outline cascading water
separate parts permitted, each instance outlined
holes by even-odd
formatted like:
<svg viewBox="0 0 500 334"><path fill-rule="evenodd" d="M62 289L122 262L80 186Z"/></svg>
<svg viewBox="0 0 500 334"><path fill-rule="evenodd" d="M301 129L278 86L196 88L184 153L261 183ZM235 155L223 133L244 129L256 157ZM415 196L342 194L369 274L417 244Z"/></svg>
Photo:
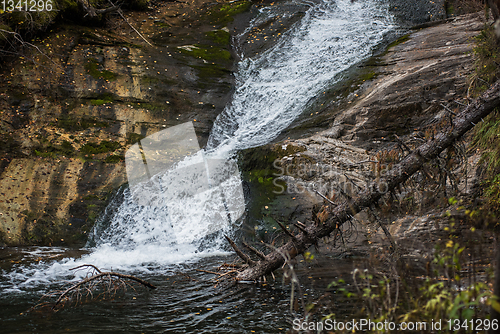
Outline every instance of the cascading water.
<svg viewBox="0 0 500 334"><path fill-rule="evenodd" d="M160 271L173 264L182 263L206 256L224 253L220 236L231 230L235 220L230 217L234 212L228 213L227 196L218 202L211 198L238 187L239 179L233 175L215 187L211 187L195 193L188 197L179 195L176 199L168 189L179 184L178 178L174 183L169 175L181 176L174 169L196 164L206 164L207 159L231 160L236 151L265 144L275 138L300 115L310 101L339 80L339 74L370 55L374 46L381 42L385 34L395 28L385 4L379 0L368 0L362 1L340 0L334 1L322 0L308 3L309 8L301 19L288 29L272 47L263 53L250 59L243 56L236 73L236 88L231 101L215 122L206 149L172 165L171 170L157 174L141 186L150 194L150 202L145 205L133 199L133 191L125 190L123 201L115 209L110 222L103 231L97 226L93 234L94 245L90 253L77 260L71 259L16 270L6 274L9 282L3 282L4 291L22 289L38 282L46 282L52 278L66 276L69 268L82 263L91 263L99 267L126 270ZM251 28L277 14L272 7L262 8L251 24Z"/></svg>
<svg viewBox="0 0 500 334"><path fill-rule="evenodd" d="M304 109L308 102L340 79L339 74L370 55L372 48L382 41L384 35L394 28L392 18L388 13L386 6L380 1L358 1L341 0L337 1L322 1L311 6L302 19L289 29L273 47L253 59L243 59L240 63L236 75L236 90L230 103L218 117L214 125L207 145L207 149L230 152L263 145L271 141L295 119ZM251 23L258 24L277 14L272 10L265 7Z"/></svg>

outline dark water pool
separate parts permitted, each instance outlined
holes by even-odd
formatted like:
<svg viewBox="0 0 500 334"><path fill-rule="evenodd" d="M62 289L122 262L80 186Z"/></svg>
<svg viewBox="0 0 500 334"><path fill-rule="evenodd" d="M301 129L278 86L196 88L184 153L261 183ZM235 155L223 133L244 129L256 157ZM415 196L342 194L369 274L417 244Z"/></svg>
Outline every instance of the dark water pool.
<svg viewBox="0 0 500 334"><path fill-rule="evenodd" d="M297 302L291 310L290 305L291 290L289 280L283 284L283 276L277 272L276 280L258 285L242 284L226 288L216 287L212 274L197 271L197 269L212 270L222 263L233 261L232 257L214 257L201 260L195 263L174 266L168 271L161 274L134 273L158 287L154 291L141 286L136 287L107 300L94 300L85 302L77 306L66 307L57 312L43 310L26 312L33 306L37 304L41 296L51 290L61 289L64 285L65 281L58 281L16 291L10 291L11 272L20 271L20 266L29 267L38 260L47 261L60 261L65 256L77 256L85 251L44 248L42 256L32 256L34 248L5 248L0 251L2 272L1 281L2 291L0 295L0 333L189 333L285 333L291 329L293 319L302 315L303 311ZM334 279L341 277L348 277L354 266L354 262L350 260L333 260L327 271L317 264L309 268L297 269L296 273L300 281L303 300L307 304L319 298L325 291L326 285Z"/></svg>

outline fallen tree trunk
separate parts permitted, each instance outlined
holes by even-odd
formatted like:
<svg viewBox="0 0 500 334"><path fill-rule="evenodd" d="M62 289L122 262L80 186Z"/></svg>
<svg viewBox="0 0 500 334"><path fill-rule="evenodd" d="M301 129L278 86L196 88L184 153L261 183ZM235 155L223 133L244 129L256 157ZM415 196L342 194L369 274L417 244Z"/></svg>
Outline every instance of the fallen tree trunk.
<svg viewBox="0 0 500 334"><path fill-rule="evenodd" d="M291 259L304 252L311 246L315 244L322 238L328 236L343 224L351 219L353 215L375 203L385 194L407 180L422 167L424 163L436 157L445 149L451 145L496 108L500 103L500 83L499 81L481 96L470 104L452 120L451 125L444 129L432 139L417 148L391 169L386 178L371 184L357 197L338 206L334 207L330 206L328 219L323 224L310 224L300 229L300 233L291 237L289 241L277 249L266 255L258 261L247 262L248 266L237 273L235 277L236 281L254 281L271 273L285 264L285 257ZM233 242L231 244L238 254L242 253Z"/></svg>

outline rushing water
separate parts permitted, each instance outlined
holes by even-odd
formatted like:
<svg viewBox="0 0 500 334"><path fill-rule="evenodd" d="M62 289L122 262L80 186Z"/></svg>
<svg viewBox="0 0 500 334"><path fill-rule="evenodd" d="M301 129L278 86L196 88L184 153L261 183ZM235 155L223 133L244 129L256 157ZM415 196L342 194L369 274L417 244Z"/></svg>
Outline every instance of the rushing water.
<svg viewBox="0 0 500 334"><path fill-rule="evenodd" d="M39 248L25 249L11 256L17 258L7 265L3 263L0 301L3 309L12 309L0 316L12 332L16 327L23 331L52 332L68 330L74 332L107 332L111 329L122 328L118 331L233 332L242 325L260 332L278 332L290 327L285 316L288 296L285 290L267 289L256 294L253 288L239 288L229 291L216 292L208 281L208 275L192 271L193 266L209 268L225 259L229 253L221 237L237 229L239 221L233 212L227 216L214 214L221 210L214 203L215 195L238 187L239 178L232 177L206 191L200 191L189 198L166 191L173 180L167 176L174 170L158 174L145 184L152 199L145 205L134 200L133 192L137 189L126 190L112 203L93 233L90 248L75 254L63 249ZM394 26L384 1L319 0L299 3L308 8L302 18L290 27L273 46L258 56L247 58L242 53L236 76L236 88L231 101L215 122L206 149L176 164L177 168L196 163L206 164L207 159L231 160L236 151L269 143L300 114L312 99L339 80L342 72L369 56L373 49ZM26 328L18 327L19 313L24 311L44 293L64 280L75 279L68 269L83 263L91 263L101 268L133 273L150 280L161 288L151 293L134 293L112 301L88 304L76 310L65 311L68 316L58 315L51 318L29 318ZM286 15L281 6L262 7L247 30L279 15ZM240 45L235 45L237 50L244 50Z"/></svg>

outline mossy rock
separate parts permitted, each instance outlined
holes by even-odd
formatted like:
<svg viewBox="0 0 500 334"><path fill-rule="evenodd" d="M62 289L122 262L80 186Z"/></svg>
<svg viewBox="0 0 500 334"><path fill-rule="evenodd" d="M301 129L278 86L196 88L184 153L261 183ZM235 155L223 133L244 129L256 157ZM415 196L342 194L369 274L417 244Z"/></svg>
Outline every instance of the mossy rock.
<svg viewBox="0 0 500 334"><path fill-rule="evenodd" d="M214 42L221 45L229 45L230 43L230 33L224 30L215 30L213 31L209 31L204 34Z"/></svg>
<svg viewBox="0 0 500 334"><path fill-rule="evenodd" d="M195 58L203 59L207 61L211 61L228 62L232 57L229 51L219 47L206 45L194 45L189 48L185 48L179 47L178 50L183 53Z"/></svg>
<svg viewBox="0 0 500 334"><path fill-rule="evenodd" d="M250 9L252 2L243 0L244 1L237 1L223 4L219 4L215 6L210 10L209 14L209 18L211 23L217 25L224 26L233 21L235 15L242 13Z"/></svg>
<svg viewBox="0 0 500 334"><path fill-rule="evenodd" d="M84 67L89 75L91 76L96 80L102 79L110 81L112 81L116 80L117 76L117 74L107 70L100 70L101 66L98 61L94 58L89 58L84 66Z"/></svg>
<svg viewBox="0 0 500 334"><path fill-rule="evenodd" d="M80 152L86 156L103 153L115 151L122 146L117 142L107 141L101 141L99 144L95 143L88 143L84 145L80 148Z"/></svg>
<svg viewBox="0 0 500 334"><path fill-rule="evenodd" d="M130 145L134 144L138 142L144 138L146 137L144 136L139 134L133 133L128 133L127 136L127 144Z"/></svg>
<svg viewBox="0 0 500 334"><path fill-rule="evenodd" d="M58 156L73 157L75 154L75 150L71 143L67 141L63 141L60 145L49 143L38 148L34 150L36 156L44 157L57 158Z"/></svg>
<svg viewBox="0 0 500 334"><path fill-rule="evenodd" d="M222 78L231 74L231 71L221 66L214 64L208 64L204 65L190 65L190 67L197 70L197 74L199 79L198 84L201 87L205 87L207 83L218 82Z"/></svg>
<svg viewBox="0 0 500 334"><path fill-rule="evenodd" d="M109 123L105 121L99 120L94 117L90 117L76 118L76 116L72 117L68 115L58 117L56 126L64 129L67 131L72 131L74 132L79 131L93 127L104 128L109 127Z"/></svg>

